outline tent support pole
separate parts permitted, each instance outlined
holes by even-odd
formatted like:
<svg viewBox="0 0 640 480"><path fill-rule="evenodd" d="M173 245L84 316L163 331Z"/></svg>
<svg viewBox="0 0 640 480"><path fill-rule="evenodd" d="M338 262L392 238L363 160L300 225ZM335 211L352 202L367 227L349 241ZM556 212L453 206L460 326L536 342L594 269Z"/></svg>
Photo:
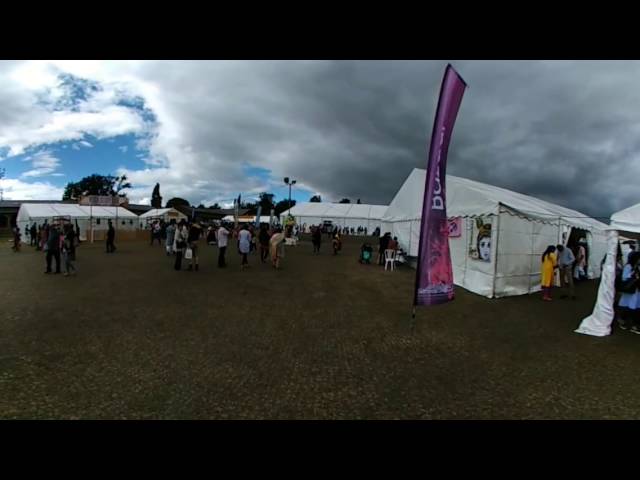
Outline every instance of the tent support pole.
<svg viewBox="0 0 640 480"><path fill-rule="evenodd" d="M495 290L497 273L498 257L498 252L500 233L499 224L500 226L500 217L502 213L501 205L499 205L498 213L496 223L496 233L495 252L493 256L494 266L494 270L492 292L492 298L496 298L495 295Z"/></svg>
<svg viewBox="0 0 640 480"><path fill-rule="evenodd" d="M416 323L415 319L416 315L416 309L415 302L412 308L412 315L410 327L412 336L415 332L415 329Z"/></svg>

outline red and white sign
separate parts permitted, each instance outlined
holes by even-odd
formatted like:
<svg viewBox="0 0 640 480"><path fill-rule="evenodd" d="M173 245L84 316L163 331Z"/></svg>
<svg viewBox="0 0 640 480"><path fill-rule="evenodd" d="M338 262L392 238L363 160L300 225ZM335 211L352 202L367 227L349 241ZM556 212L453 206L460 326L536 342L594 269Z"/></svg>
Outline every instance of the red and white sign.
<svg viewBox="0 0 640 480"><path fill-rule="evenodd" d="M449 233L449 237L451 238L460 237L462 233L461 229L462 227L462 221L461 217L454 217L456 218L452 218L448 219Z"/></svg>

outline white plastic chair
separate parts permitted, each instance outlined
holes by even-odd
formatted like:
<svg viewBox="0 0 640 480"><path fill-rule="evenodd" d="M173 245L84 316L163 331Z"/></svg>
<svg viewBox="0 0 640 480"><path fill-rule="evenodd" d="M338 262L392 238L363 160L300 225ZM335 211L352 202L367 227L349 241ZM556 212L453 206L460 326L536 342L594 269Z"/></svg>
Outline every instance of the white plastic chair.
<svg viewBox="0 0 640 480"><path fill-rule="evenodd" d="M384 253L385 261L385 272L387 269L388 265L391 265L391 269L393 272L395 264L395 259L396 251L391 249L386 249Z"/></svg>

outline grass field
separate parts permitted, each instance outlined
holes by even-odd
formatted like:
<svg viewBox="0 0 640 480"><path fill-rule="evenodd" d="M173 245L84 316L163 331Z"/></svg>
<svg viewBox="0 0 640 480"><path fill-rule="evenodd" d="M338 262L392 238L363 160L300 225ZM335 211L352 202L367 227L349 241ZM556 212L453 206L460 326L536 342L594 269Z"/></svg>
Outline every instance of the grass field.
<svg viewBox="0 0 640 480"><path fill-rule="evenodd" d="M282 270L275 271L252 254L250 269L241 273L239 256L230 250L227 270L216 269L217 248L201 244L200 272L175 271L160 247L140 242L119 243L116 254L106 255L103 244L83 244L78 250L78 276L44 275L44 255L28 247L14 255L5 242L0 251L0 418L109 419L547 419L640 418L640 337L621 330L604 339L573 334L581 319L592 311L597 284L590 282L577 286L578 300L541 301L538 295L489 300L457 288L454 303L418 310L416 332L409 329L414 271L403 267L394 272L357 264L358 240L347 239L340 255L333 257L324 238L321 255L313 255L309 240L287 250Z"/></svg>

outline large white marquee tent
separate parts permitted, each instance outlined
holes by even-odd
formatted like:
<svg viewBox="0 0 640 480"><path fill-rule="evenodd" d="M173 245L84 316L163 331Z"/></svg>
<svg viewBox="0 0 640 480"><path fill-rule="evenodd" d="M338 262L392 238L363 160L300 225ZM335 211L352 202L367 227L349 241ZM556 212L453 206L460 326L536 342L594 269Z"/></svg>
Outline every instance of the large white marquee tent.
<svg viewBox="0 0 640 480"><path fill-rule="evenodd" d="M608 226L579 212L508 190L458 177L446 175L447 214L451 222L458 222L460 227L459 236L449 238L455 284L481 295L489 297L500 297L530 293L540 290L540 258L547 246L567 242L573 228L580 229L586 238L589 252L589 278L600 276L600 262L606 252L606 242L605 231ZM422 208L426 171L422 169L414 169L396 195L383 216L382 233L388 232L397 237L401 247L412 257L417 257L418 253ZM480 233L478 218L484 223L485 245L491 251L484 260L478 258Z"/></svg>
<svg viewBox="0 0 640 480"><path fill-rule="evenodd" d="M325 221L331 221L333 225L337 225L343 227L356 228L360 227L367 228L369 232L373 232L376 228L381 226L381 219L388 206L380 205L358 204L343 204L312 202L301 202L282 214L283 218L289 214L294 217L298 225L302 225L306 224L308 226L321 224Z"/></svg>
<svg viewBox="0 0 640 480"><path fill-rule="evenodd" d="M138 228L138 216L124 207L85 206L76 204L40 203L23 203L20 207L16 220L18 227L24 231L25 227L34 223L41 224L46 220L50 225L56 217L69 219L73 224L77 221L83 238L90 229L91 220L92 218L94 231L108 230L108 220L117 225L116 229L134 230Z"/></svg>

